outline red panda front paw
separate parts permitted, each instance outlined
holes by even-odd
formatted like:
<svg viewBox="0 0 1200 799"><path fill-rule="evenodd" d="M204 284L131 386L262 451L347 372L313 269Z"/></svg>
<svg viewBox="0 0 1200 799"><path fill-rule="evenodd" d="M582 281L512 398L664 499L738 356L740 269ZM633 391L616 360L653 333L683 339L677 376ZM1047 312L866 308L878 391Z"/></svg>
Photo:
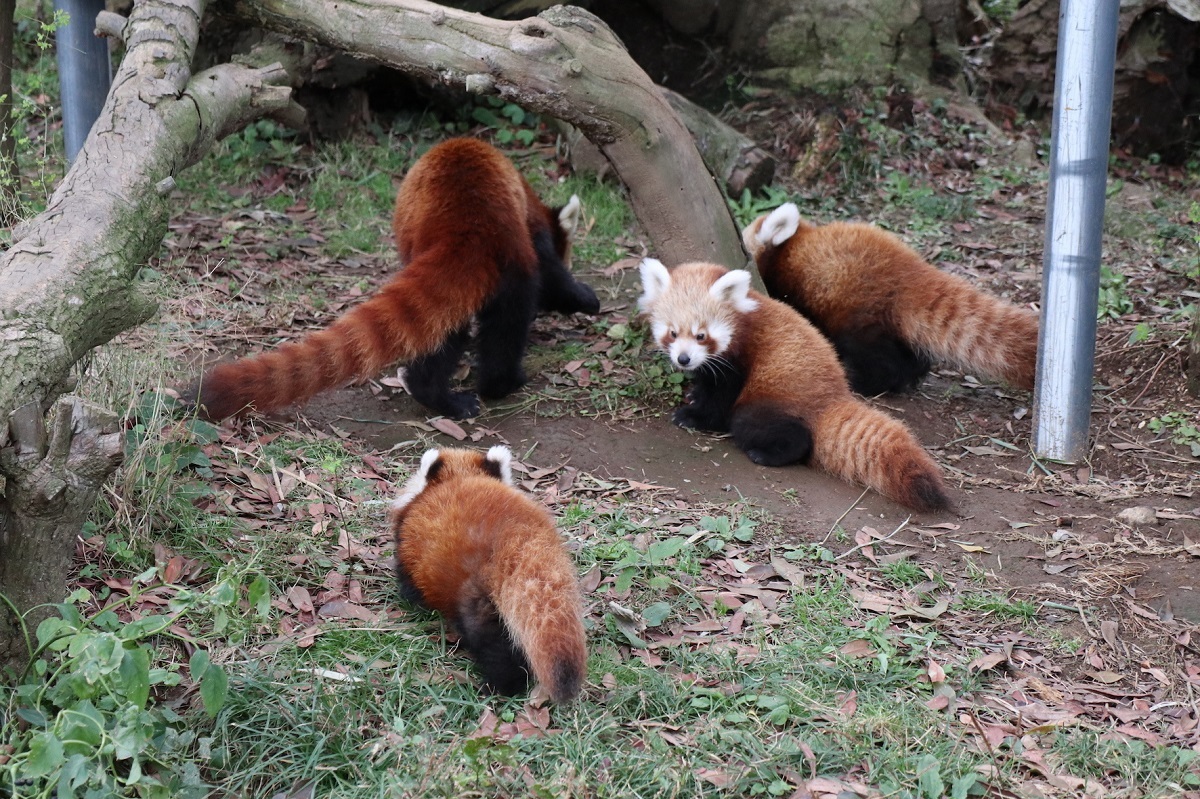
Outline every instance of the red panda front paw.
<svg viewBox="0 0 1200 799"><path fill-rule="evenodd" d="M477 396L469 392L450 392L445 400L433 409L452 419L462 419L478 417L480 411L480 402Z"/></svg>

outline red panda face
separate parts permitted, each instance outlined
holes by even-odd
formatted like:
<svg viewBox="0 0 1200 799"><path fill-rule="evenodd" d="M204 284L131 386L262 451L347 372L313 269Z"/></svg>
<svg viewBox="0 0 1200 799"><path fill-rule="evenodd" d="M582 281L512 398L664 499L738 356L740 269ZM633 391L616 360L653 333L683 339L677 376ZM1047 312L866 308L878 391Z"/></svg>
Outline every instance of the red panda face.
<svg viewBox="0 0 1200 799"><path fill-rule="evenodd" d="M641 307L648 315L655 340L677 368L691 371L701 367L712 359L721 357L732 343L739 315L754 310L759 304L748 296L749 274L741 270L727 271L720 267L708 264L685 264L670 272L659 262L653 259L645 259L641 266L644 292L639 302Z"/></svg>

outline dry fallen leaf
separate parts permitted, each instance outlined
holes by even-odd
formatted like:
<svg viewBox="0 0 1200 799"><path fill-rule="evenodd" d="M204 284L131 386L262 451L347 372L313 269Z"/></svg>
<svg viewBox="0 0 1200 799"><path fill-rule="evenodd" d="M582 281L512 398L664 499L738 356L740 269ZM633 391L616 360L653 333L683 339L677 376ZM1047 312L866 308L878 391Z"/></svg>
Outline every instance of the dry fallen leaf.
<svg viewBox="0 0 1200 799"><path fill-rule="evenodd" d="M441 432L452 437L458 441L463 441L466 437L466 433L461 426L449 419L442 417L430 420L429 424L436 429Z"/></svg>

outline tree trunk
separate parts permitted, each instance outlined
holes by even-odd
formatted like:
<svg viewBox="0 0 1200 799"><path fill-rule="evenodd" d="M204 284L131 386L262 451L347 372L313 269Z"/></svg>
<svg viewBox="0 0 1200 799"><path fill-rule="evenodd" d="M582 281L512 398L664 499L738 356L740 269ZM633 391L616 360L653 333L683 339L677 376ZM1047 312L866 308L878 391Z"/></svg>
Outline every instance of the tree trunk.
<svg viewBox="0 0 1200 799"><path fill-rule="evenodd" d="M33 649L33 635L39 622L52 613L47 603L61 598L75 549L75 540L101 485L118 465L124 453L117 415L68 395L59 399L51 415L50 434L46 430L42 409L32 401L13 412L9 424L12 446L0 451L0 470L6 478L4 501L0 503L0 583L9 602L0 606L0 674L7 668L19 670ZM14 607L24 614L20 619L11 611Z"/></svg>
<svg viewBox="0 0 1200 799"><path fill-rule="evenodd" d="M10 226L17 217L20 193L20 176L16 153L16 132L13 128L13 102L12 69L14 54L14 17L16 0L0 0L0 225Z"/></svg>
<svg viewBox="0 0 1200 799"><path fill-rule="evenodd" d="M746 189L754 194L772 181L776 166L775 158L755 142L711 113L670 89L659 87L688 130L709 172L723 187L727 196L737 200ZM558 121L558 126L564 137L573 171L595 173L601 176L607 175L611 165L598 148L584 137L580 131L569 124Z"/></svg>
<svg viewBox="0 0 1200 799"><path fill-rule="evenodd" d="M727 207L686 130L653 81L631 59L622 44L601 20L579 9L562 5L520 22L498 21L419 0L366 0L347 6L328 0L236 0L235 12L253 24L380 61L427 80L457 85L481 94L496 94L527 109L570 122L602 150L629 191L633 209L660 258L669 264L702 259L740 268L747 262L737 231Z"/></svg>
<svg viewBox="0 0 1200 799"><path fill-rule="evenodd" d="M71 383L69 369L85 352L153 315L156 306L137 289L135 273L159 247L166 226L171 176L202 157L218 139L266 113L290 109L290 88L277 85L288 76L278 64L262 69L240 64L221 65L191 77L188 69L197 39L204 0L141 0L127 21L105 11L96 22L105 33L123 38L128 49L98 123L43 213L13 232L15 243L0 259L0 421L0 466L5 478L0 495L0 515L4 526L0 588L22 613L39 604L58 601L64 589L62 561L74 550L74 538L100 484L117 466L105 417L81 405L59 406L47 450L35 421ZM25 640L19 623L6 607L0 614L0 654L24 653ZM20 572L39 573L36 581L20 582Z"/></svg>

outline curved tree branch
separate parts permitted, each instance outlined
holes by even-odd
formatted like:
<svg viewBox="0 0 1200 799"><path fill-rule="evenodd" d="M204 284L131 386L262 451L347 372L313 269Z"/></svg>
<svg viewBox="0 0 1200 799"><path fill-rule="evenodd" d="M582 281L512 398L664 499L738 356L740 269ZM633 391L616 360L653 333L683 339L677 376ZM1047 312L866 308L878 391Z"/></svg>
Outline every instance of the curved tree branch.
<svg viewBox="0 0 1200 799"><path fill-rule="evenodd" d="M234 11L254 24L383 62L429 81L456 85L481 94L496 94L525 108L572 123L600 148L629 190L634 211L663 261L709 260L740 268L746 261L735 226L720 191L706 169L691 136L654 83L630 57L619 39L600 19L579 8L556 6L535 17L515 22L501 21L417 0L238 0Z"/></svg>

